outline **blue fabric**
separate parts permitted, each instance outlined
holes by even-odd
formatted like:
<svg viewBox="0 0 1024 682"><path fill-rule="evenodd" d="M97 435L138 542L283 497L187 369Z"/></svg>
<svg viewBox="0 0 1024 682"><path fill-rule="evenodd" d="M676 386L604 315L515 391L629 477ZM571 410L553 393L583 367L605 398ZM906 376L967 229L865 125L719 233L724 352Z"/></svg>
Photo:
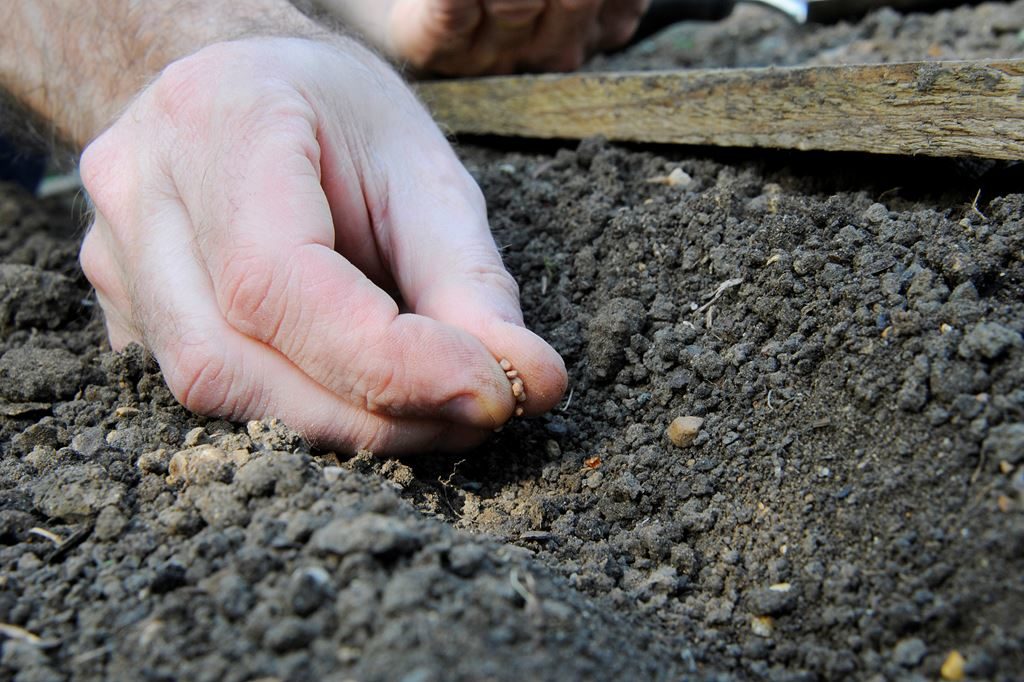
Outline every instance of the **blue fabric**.
<svg viewBox="0 0 1024 682"><path fill-rule="evenodd" d="M34 193L43 177L47 161L46 157L25 152L17 147L8 139L0 137L0 181L17 183Z"/></svg>

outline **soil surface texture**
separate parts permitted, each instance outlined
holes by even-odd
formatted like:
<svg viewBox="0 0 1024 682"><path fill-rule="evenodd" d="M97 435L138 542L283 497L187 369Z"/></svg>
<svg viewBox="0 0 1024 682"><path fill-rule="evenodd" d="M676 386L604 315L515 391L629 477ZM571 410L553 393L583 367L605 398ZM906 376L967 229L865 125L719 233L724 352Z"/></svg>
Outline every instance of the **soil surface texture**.
<svg viewBox="0 0 1024 682"><path fill-rule="evenodd" d="M565 356L572 384L563 405L544 418L514 422L476 452L394 460L316 452L274 420L239 425L198 417L176 405L152 359L137 347L112 354L76 259L81 227L65 199L36 200L11 187L0 188L0 678L23 681L98 680L820 679L1022 679L1024 648L1024 185L1019 165L979 161L615 145L592 139L564 144L461 140L460 151L487 195L495 236L521 287L526 320ZM794 28L767 11L742 8L720 25L681 25L590 68L664 68L1024 56L1024 0L925 14L874 13L857 23Z"/></svg>

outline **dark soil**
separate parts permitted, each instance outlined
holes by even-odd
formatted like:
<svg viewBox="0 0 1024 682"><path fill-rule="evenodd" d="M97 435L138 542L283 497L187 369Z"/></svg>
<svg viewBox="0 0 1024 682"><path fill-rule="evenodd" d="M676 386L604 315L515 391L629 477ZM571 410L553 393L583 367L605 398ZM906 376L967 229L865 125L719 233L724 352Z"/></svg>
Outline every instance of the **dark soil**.
<svg viewBox="0 0 1024 682"><path fill-rule="evenodd" d="M527 320L565 355L572 392L548 417L514 424L477 452L391 461L313 452L277 422L238 425L196 417L175 404L152 361L139 348L111 354L76 260L78 226L65 202L38 202L11 188L0 189L0 618L0 677L19 680L472 679L936 679L949 652L960 651L971 679L1022 679L1024 640L1024 184L1014 164L774 152L625 147L590 139L569 148L505 143L461 148L489 199L495 234L522 289ZM854 26L787 28L770 14L746 9L717 27L680 27L596 66L603 68L718 66L1024 55L1024 0L925 16L878 12ZM670 421L685 414L705 418L695 442L681 449L664 436ZM647 182L678 168L691 179L675 186Z"/></svg>

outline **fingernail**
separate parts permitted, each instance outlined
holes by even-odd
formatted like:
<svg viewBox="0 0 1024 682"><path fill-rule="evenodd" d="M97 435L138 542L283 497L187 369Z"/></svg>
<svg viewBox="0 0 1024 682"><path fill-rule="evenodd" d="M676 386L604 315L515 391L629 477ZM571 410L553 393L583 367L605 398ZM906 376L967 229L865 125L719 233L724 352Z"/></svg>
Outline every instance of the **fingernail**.
<svg viewBox="0 0 1024 682"><path fill-rule="evenodd" d="M499 424L492 411L488 409L485 400L479 397L471 395L461 395L449 401L443 405L440 411L442 418L454 422L479 427L492 429L498 426Z"/></svg>

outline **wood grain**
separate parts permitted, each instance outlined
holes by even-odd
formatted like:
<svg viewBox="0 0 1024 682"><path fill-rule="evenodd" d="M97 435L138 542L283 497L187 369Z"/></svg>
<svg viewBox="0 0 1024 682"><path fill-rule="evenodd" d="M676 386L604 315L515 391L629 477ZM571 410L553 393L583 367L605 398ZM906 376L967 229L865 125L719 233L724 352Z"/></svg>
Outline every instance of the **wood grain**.
<svg viewBox="0 0 1024 682"><path fill-rule="evenodd" d="M808 150L843 150L905 155L966 156L1005 159L1024 159L1024 59L872 65L515 76L419 83L418 92L441 125L451 133L575 139L601 134L612 140L740 147L763 147Z"/></svg>

